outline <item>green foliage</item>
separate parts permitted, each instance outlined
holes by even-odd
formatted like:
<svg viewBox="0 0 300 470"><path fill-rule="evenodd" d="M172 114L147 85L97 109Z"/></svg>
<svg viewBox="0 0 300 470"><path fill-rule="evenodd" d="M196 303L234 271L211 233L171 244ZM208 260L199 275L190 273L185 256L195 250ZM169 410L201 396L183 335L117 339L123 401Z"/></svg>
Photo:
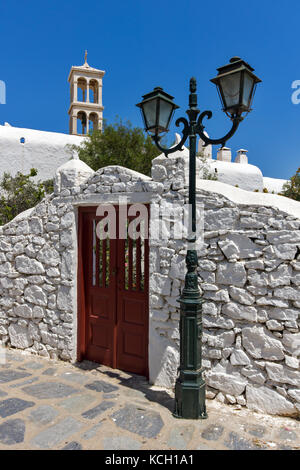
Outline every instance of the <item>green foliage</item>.
<svg viewBox="0 0 300 470"><path fill-rule="evenodd" d="M295 175L290 178L290 180L283 185L282 195L295 200L300 201L300 168L298 168Z"/></svg>
<svg viewBox="0 0 300 470"><path fill-rule="evenodd" d="M54 181L52 177L51 179L45 180L41 183L44 188L44 193L47 194L51 194L54 190Z"/></svg>
<svg viewBox="0 0 300 470"><path fill-rule="evenodd" d="M7 173L4 174L0 183L0 226L9 222L20 213L35 206L40 201L44 198L45 194L53 192L53 180L48 180L44 182L38 182L36 183L30 179L37 175L37 169L31 169L29 174L23 174L19 171L14 177Z"/></svg>
<svg viewBox="0 0 300 470"><path fill-rule="evenodd" d="M120 120L112 124L105 124L102 131L97 130L88 135L87 139L78 147L72 147L78 151L80 160L84 161L86 164L96 171L101 168L110 165L120 165L150 176L152 159L161 153L153 143L149 136L145 136L142 129L135 127L133 128L129 122L124 123Z"/></svg>

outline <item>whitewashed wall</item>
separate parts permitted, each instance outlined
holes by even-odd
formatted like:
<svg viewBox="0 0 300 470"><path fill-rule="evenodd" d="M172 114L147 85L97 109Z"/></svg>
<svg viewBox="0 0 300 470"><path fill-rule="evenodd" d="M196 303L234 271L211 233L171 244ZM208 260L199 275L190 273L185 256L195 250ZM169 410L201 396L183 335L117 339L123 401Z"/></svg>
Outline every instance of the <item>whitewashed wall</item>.
<svg viewBox="0 0 300 470"><path fill-rule="evenodd" d="M7 125L0 125L0 178L5 171L15 176L17 171L24 173L29 173L31 168L35 168L39 171L36 180L44 180L53 178L58 167L69 160L73 154L68 150L67 145L80 145L83 139L83 137L59 133L20 128ZM25 139L25 143L21 143L21 139Z"/></svg>
<svg viewBox="0 0 300 470"><path fill-rule="evenodd" d="M229 403L235 403L272 414L295 416L300 413L300 375L299 370L300 348L299 316L300 306L300 203L276 195L250 193L219 182L198 180L197 198L205 207L205 243L199 255L199 283L204 297L203 312L203 356L208 396ZM153 161L152 179L121 167L111 166L94 172L78 160L61 167L57 173L55 191L35 208L0 229L0 340L7 344L49 357L55 357L72 361L76 360L77 322L77 233L76 218L78 205L97 205L102 202L117 203L120 195L128 197L128 203L139 202L171 205L187 203L186 172L186 159L179 151L170 158L158 157ZM177 299L183 286L185 270L185 242L171 239L163 243L150 240L150 289L149 354L150 382L170 388L174 384L179 358L178 350L179 343L178 328L179 312Z"/></svg>

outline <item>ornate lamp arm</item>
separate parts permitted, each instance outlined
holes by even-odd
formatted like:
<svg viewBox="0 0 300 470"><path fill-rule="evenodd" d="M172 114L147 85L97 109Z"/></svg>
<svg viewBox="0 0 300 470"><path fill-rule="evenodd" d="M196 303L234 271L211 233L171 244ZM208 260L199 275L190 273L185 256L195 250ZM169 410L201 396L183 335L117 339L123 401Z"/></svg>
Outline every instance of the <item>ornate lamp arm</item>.
<svg viewBox="0 0 300 470"><path fill-rule="evenodd" d="M208 120L212 118L212 112L207 110L201 113L197 121L195 128L195 132L204 142L204 146L211 144L213 145L220 144L224 147L226 143L235 133L243 119L243 117L238 115L231 118L232 122L232 126L230 130L224 137L217 139L212 139L205 135L204 131L205 127L203 124L203 120L206 116ZM173 153L179 150L181 151L183 150L183 146L189 136L191 132L191 125L186 118L181 117L177 119L175 123L178 128L181 122L184 126L182 133L183 135L181 141L176 145L170 148L165 148L160 145L161 136L157 135L152 136L152 139L158 148L164 153L166 157L171 153ZM199 110L196 110L195 114L198 114ZM189 114L191 112L190 110L186 112Z"/></svg>
<svg viewBox="0 0 300 470"><path fill-rule="evenodd" d="M210 144L214 145L217 144L221 144L223 148L224 147L226 143L227 139L228 140L233 136L242 120L244 118L240 116L236 116L232 118L232 122L233 122L231 130L223 137L219 139L212 139L206 136L204 132L204 126L202 122L205 116L207 119L211 119L212 115L212 111L203 111L200 115L198 119L196 128L196 132L204 142L204 146L206 146Z"/></svg>
<svg viewBox="0 0 300 470"><path fill-rule="evenodd" d="M182 133L183 133L183 136L181 140L177 145L167 149L162 147L159 143L161 139L161 137L157 135L152 136L152 139L158 148L164 153L167 158L168 154L176 152L178 150L182 151L183 149L182 147L186 141L189 136L190 128L190 126L186 118L181 117L177 119L175 123L178 128L181 122L184 126Z"/></svg>

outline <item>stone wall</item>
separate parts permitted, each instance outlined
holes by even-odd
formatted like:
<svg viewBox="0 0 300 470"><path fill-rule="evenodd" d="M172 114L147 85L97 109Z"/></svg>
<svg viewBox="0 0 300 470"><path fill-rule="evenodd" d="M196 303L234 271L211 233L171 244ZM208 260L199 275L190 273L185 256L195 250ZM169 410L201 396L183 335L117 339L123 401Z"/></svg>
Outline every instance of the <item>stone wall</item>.
<svg viewBox="0 0 300 470"><path fill-rule="evenodd" d="M76 285L74 277L76 270L76 261L74 241L75 237L75 213L72 205L61 202L56 203L54 195L48 197L22 218L15 220L1 228L0 243L0 337L3 342L17 348L25 349L46 357L68 360L74 359L75 331L76 318L74 314L76 310Z"/></svg>
<svg viewBox="0 0 300 470"><path fill-rule="evenodd" d="M299 370L300 348L300 203L276 195L251 193L214 181L198 180L197 200L204 206L204 243L199 253L199 283L203 296L203 357L208 397L273 414L295 416L300 413L300 375ZM58 170L54 193L32 209L0 229L0 340L9 346L25 349L41 355L72 361L76 360L77 336L77 207L85 205L97 205L103 202L118 203L120 196L127 196L127 203L148 203L171 209L187 203L187 161L179 151L171 157L160 156L153 160L152 178L121 167L111 166L94 172L80 161L69 162ZM183 286L185 271L185 241L171 238L165 241L158 241L150 238L149 269L150 274L149 363L151 382L164 387L172 387L175 381L179 358L179 336L178 332L179 306L177 300ZM177 213L170 210L171 228ZM156 222L151 218L150 232Z"/></svg>

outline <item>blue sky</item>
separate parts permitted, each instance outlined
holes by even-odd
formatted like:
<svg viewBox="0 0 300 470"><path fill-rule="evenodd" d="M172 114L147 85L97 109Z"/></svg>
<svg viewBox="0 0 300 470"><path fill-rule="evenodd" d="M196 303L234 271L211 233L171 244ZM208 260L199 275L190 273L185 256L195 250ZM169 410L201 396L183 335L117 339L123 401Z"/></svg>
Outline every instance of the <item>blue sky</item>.
<svg viewBox="0 0 300 470"><path fill-rule="evenodd" d="M211 109L214 118L207 122L206 131L215 139L224 135L230 127L230 121L222 111L215 86L208 80L216 75L216 68L227 63L230 57L237 55L243 58L255 68L255 73L264 81L258 87L251 112L241 125L236 134L228 143L234 153L241 148L248 149L249 162L260 167L265 176L284 178L292 176L300 165L300 106L292 103L292 82L300 79L300 58L298 48L300 37L300 2L295 0L253 0L249 2L233 0L206 2L199 0L98 0L91 2L56 0L0 0L1 80L5 81L7 89L6 105L0 105L0 124L6 121L15 126L68 133L69 86L67 80L71 65L82 65L84 61L84 50L88 49L88 64L106 71L103 83L104 116L110 123L118 116L142 127L139 111L135 106L143 94L160 85L175 97L175 101L180 107L175 116L184 116L188 105L188 87L190 76L196 76L198 84L198 105L201 110ZM172 125L172 133L177 129Z"/></svg>

